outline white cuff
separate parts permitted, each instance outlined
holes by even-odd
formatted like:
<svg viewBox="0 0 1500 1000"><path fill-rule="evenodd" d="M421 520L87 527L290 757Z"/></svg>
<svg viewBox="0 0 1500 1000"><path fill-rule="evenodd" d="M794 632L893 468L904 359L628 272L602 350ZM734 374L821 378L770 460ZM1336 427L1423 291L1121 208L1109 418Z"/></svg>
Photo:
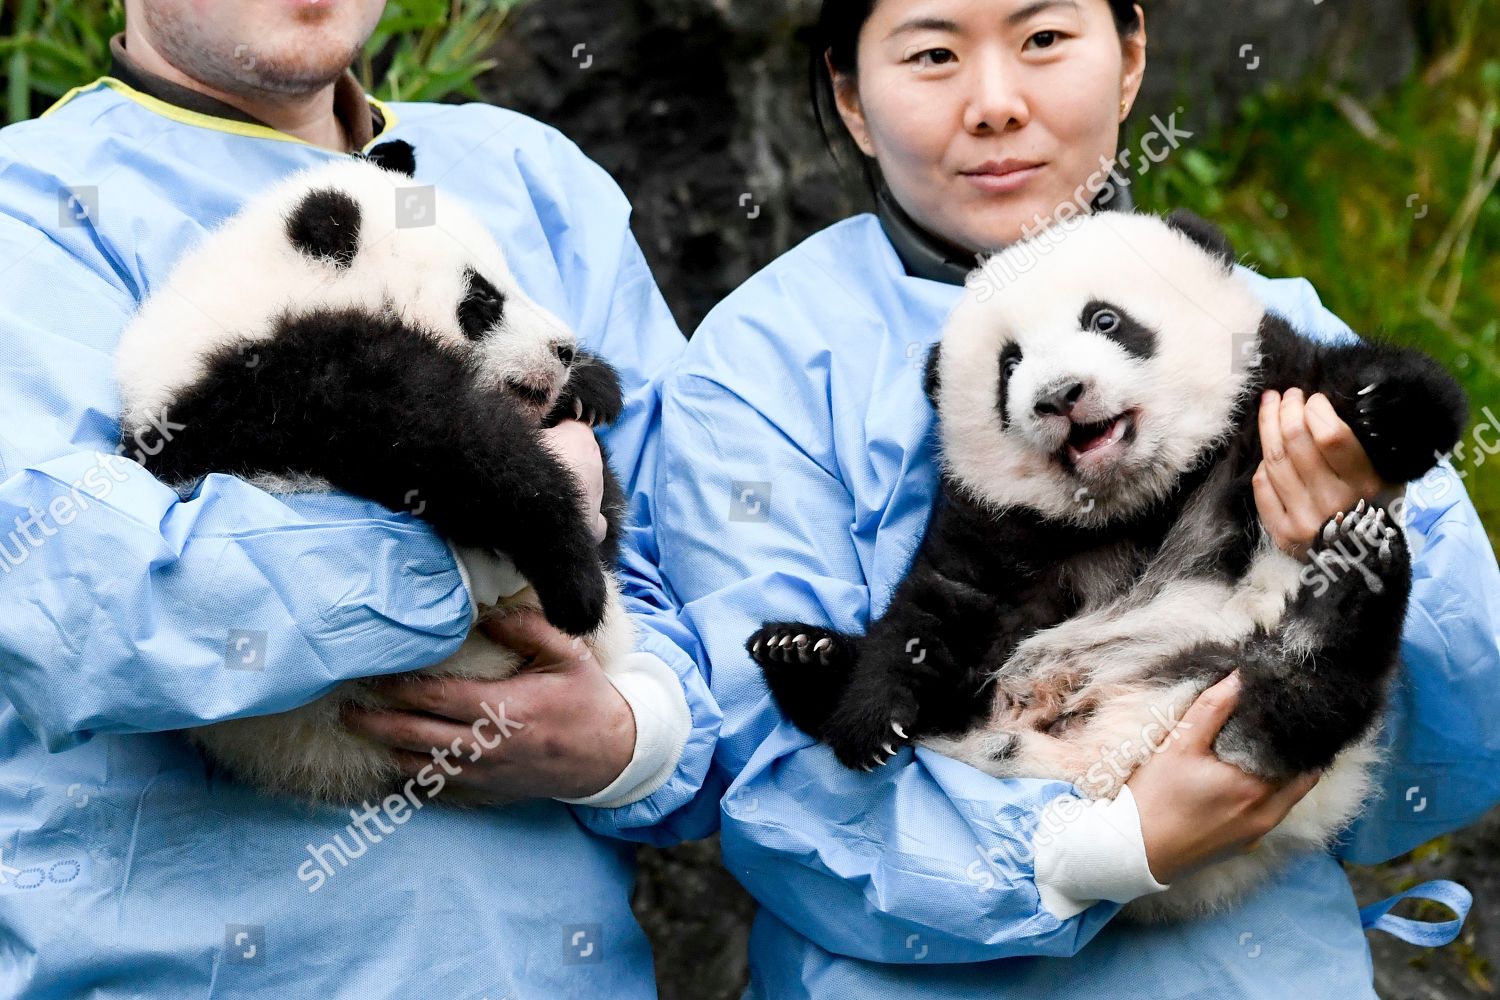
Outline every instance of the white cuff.
<svg viewBox="0 0 1500 1000"><path fill-rule="evenodd" d="M1137 805L1128 786L1122 786L1114 800L1085 800L1067 794L1051 801L1045 808L1035 834L1035 879L1043 906L1059 920L1066 920L1102 899L1122 903L1169 888L1155 880L1148 866Z"/></svg>
<svg viewBox="0 0 1500 1000"><path fill-rule="evenodd" d="M614 781L598 792L584 798L557 800L565 803L603 808L616 808L644 799L663 785L676 768L692 728L691 712L677 674L653 653L638 651L626 655L606 669L606 675L629 704L635 719L636 743L631 761Z"/></svg>
<svg viewBox="0 0 1500 1000"><path fill-rule="evenodd" d="M454 555L462 581L470 596L471 609L477 618L479 604L493 605L525 588L529 584L518 572L509 557L494 551L473 547L455 545L450 541L447 546Z"/></svg>

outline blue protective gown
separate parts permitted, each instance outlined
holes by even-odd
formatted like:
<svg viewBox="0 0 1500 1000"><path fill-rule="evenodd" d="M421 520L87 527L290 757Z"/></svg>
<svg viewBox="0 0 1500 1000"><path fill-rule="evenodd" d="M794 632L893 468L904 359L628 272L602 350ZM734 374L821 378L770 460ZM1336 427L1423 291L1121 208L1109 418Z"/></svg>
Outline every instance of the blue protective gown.
<svg viewBox="0 0 1500 1000"><path fill-rule="evenodd" d="M699 797L720 715L695 665L691 639L659 598L650 515L637 488L660 409L652 376L678 355L684 343L629 231L629 204L608 176L552 128L489 105L381 104L387 124L375 141L404 138L418 149L417 183L437 183L471 203L504 248L521 285L620 370L628 398L625 416L602 435L631 500L633 527L624 554L627 601L643 632L640 644L680 674L695 724L674 775L650 797L618 809L573 808L547 799L489 811L426 805L400 826L352 825L348 810L263 797L211 771L173 729L302 705L346 678L423 668L456 651L472 620L469 598L447 545L422 521L340 493L279 499L230 476L212 475L186 501L130 461L101 462L119 438L112 352L131 311L208 228L290 172L340 155L267 128L181 111L108 80L76 90L43 117L0 130L0 556L0 997L36 998L213 997L654 998L649 947L629 908L634 840L666 842L713 825L715 798ZM229 669L226 644L250 634L263 655L259 670ZM308 875L314 848L330 869L319 884ZM86 509L58 504L77 484ZM347 862L327 849L339 837Z"/></svg>
<svg viewBox="0 0 1500 1000"><path fill-rule="evenodd" d="M999 780L925 749L908 749L874 773L855 773L780 717L742 644L765 619L797 619L860 633L883 610L920 542L937 488L932 411L920 388L922 364L961 288L907 275L876 217L865 214L822 231L750 279L707 317L663 386L663 421L654 502L661 535L663 582L699 643L724 720L714 777L729 786L721 808L724 862L763 905L751 941L754 998L1100 997L1163 1000L1194 997L1373 997L1371 961L1352 890L1334 854L1310 854L1237 907L1214 918L1157 929L1111 920L1120 906L1104 901L1063 922L1039 906L1029 842L1043 804L1073 786L1041 779ZM1474 510L1452 468L1443 467L1411 490L1411 533L1420 548L1391 725L1392 762L1378 782L1384 798L1371 805L1336 853L1359 862L1378 862L1476 819L1500 799L1500 571ZM1268 305L1314 337L1350 336L1305 282L1249 275Z"/></svg>

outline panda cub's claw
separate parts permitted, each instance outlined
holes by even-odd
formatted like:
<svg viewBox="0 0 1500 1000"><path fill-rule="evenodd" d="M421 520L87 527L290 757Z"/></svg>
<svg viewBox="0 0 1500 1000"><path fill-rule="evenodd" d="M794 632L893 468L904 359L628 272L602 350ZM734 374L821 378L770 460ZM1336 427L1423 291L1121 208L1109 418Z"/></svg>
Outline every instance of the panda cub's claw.
<svg viewBox="0 0 1500 1000"><path fill-rule="evenodd" d="M746 648L758 663L793 664L797 663L825 666L846 665L851 652L846 639L830 630L793 622L769 623L750 637Z"/></svg>
<svg viewBox="0 0 1500 1000"><path fill-rule="evenodd" d="M1392 574L1409 572L1405 556L1405 539L1397 527L1389 523L1386 509L1360 499L1352 509L1339 512L1329 519L1315 538L1309 553L1310 560L1322 573L1326 581L1334 582L1346 577L1362 580L1372 593L1383 593Z"/></svg>

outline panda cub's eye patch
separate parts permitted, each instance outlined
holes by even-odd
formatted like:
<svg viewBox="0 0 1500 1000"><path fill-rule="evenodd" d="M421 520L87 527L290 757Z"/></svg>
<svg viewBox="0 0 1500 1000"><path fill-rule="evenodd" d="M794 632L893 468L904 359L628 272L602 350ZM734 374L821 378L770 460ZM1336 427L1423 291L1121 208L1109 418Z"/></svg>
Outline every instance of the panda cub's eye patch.
<svg viewBox="0 0 1500 1000"><path fill-rule="evenodd" d="M1009 381L1022 359L1022 351L1018 344L1012 342L1003 348L999 360L1000 376L998 381L996 407L1002 430L1008 425L1007 406Z"/></svg>
<svg viewBox="0 0 1500 1000"><path fill-rule="evenodd" d="M1079 324L1082 330L1097 333L1114 341L1133 357L1144 360L1153 357L1156 351L1156 332L1139 321L1124 309L1106 302L1095 300L1088 303L1080 313Z"/></svg>
<svg viewBox="0 0 1500 1000"><path fill-rule="evenodd" d="M467 291L458 309L458 320L463 333L469 340L478 340L500 323L503 318L505 295L490 282L471 268L466 270Z"/></svg>
<svg viewBox="0 0 1500 1000"><path fill-rule="evenodd" d="M1002 354L1001 363L1003 376L1008 380L1022 360L1021 350L1017 345L1011 344L1006 347Z"/></svg>

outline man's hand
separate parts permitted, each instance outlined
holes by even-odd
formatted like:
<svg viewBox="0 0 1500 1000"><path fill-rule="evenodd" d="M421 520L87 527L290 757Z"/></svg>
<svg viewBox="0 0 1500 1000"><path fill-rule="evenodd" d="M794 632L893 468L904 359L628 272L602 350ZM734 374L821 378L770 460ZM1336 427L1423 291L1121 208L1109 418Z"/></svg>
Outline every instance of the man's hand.
<svg viewBox="0 0 1500 1000"><path fill-rule="evenodd" d="M596 542L602 542L607 532L607 522L601 512L604 478L602 453L592 430L586 423L575 419L568 419L542 431L543 443L559 457L571 470L584 492L585 504L593 519L593 530Z"/></svg>
<svg viewBox="0 0 1500 1000"><path fill-rule="evenodd" d="M1258 419L1264 458L1253 478L1253 490L1261 521L1280 549L1300 558L1327 520L1342 510L1350 509L1360 499L1382 504L1404 491L1404 484L1387 484L1375 471L1352 429L1339 417L1326 397L1321 392L1305 399L1303 391L1294 387L1283 395L1268 389L1263 395Z"/></svg>
<svg viewBox="0 0 1500 1000"><path fill-rule="evenodd" d="M624 771L635 751L635 721L629 705L606 676L586 645L551 627L537 610L528 608L479 624L488 637L526 659L522 672L503 681L477 681L408 676L384 682L380 690L396 709L388 711L347 710L344 719L350 729L393 749L406 777L433 763L433 750L445 750L450 767L462 772L446 778L451 784L481 793L493 801L511 801L532 798L583 798L602 790ZM488 750L476 738L494 745Z"/></svg>

